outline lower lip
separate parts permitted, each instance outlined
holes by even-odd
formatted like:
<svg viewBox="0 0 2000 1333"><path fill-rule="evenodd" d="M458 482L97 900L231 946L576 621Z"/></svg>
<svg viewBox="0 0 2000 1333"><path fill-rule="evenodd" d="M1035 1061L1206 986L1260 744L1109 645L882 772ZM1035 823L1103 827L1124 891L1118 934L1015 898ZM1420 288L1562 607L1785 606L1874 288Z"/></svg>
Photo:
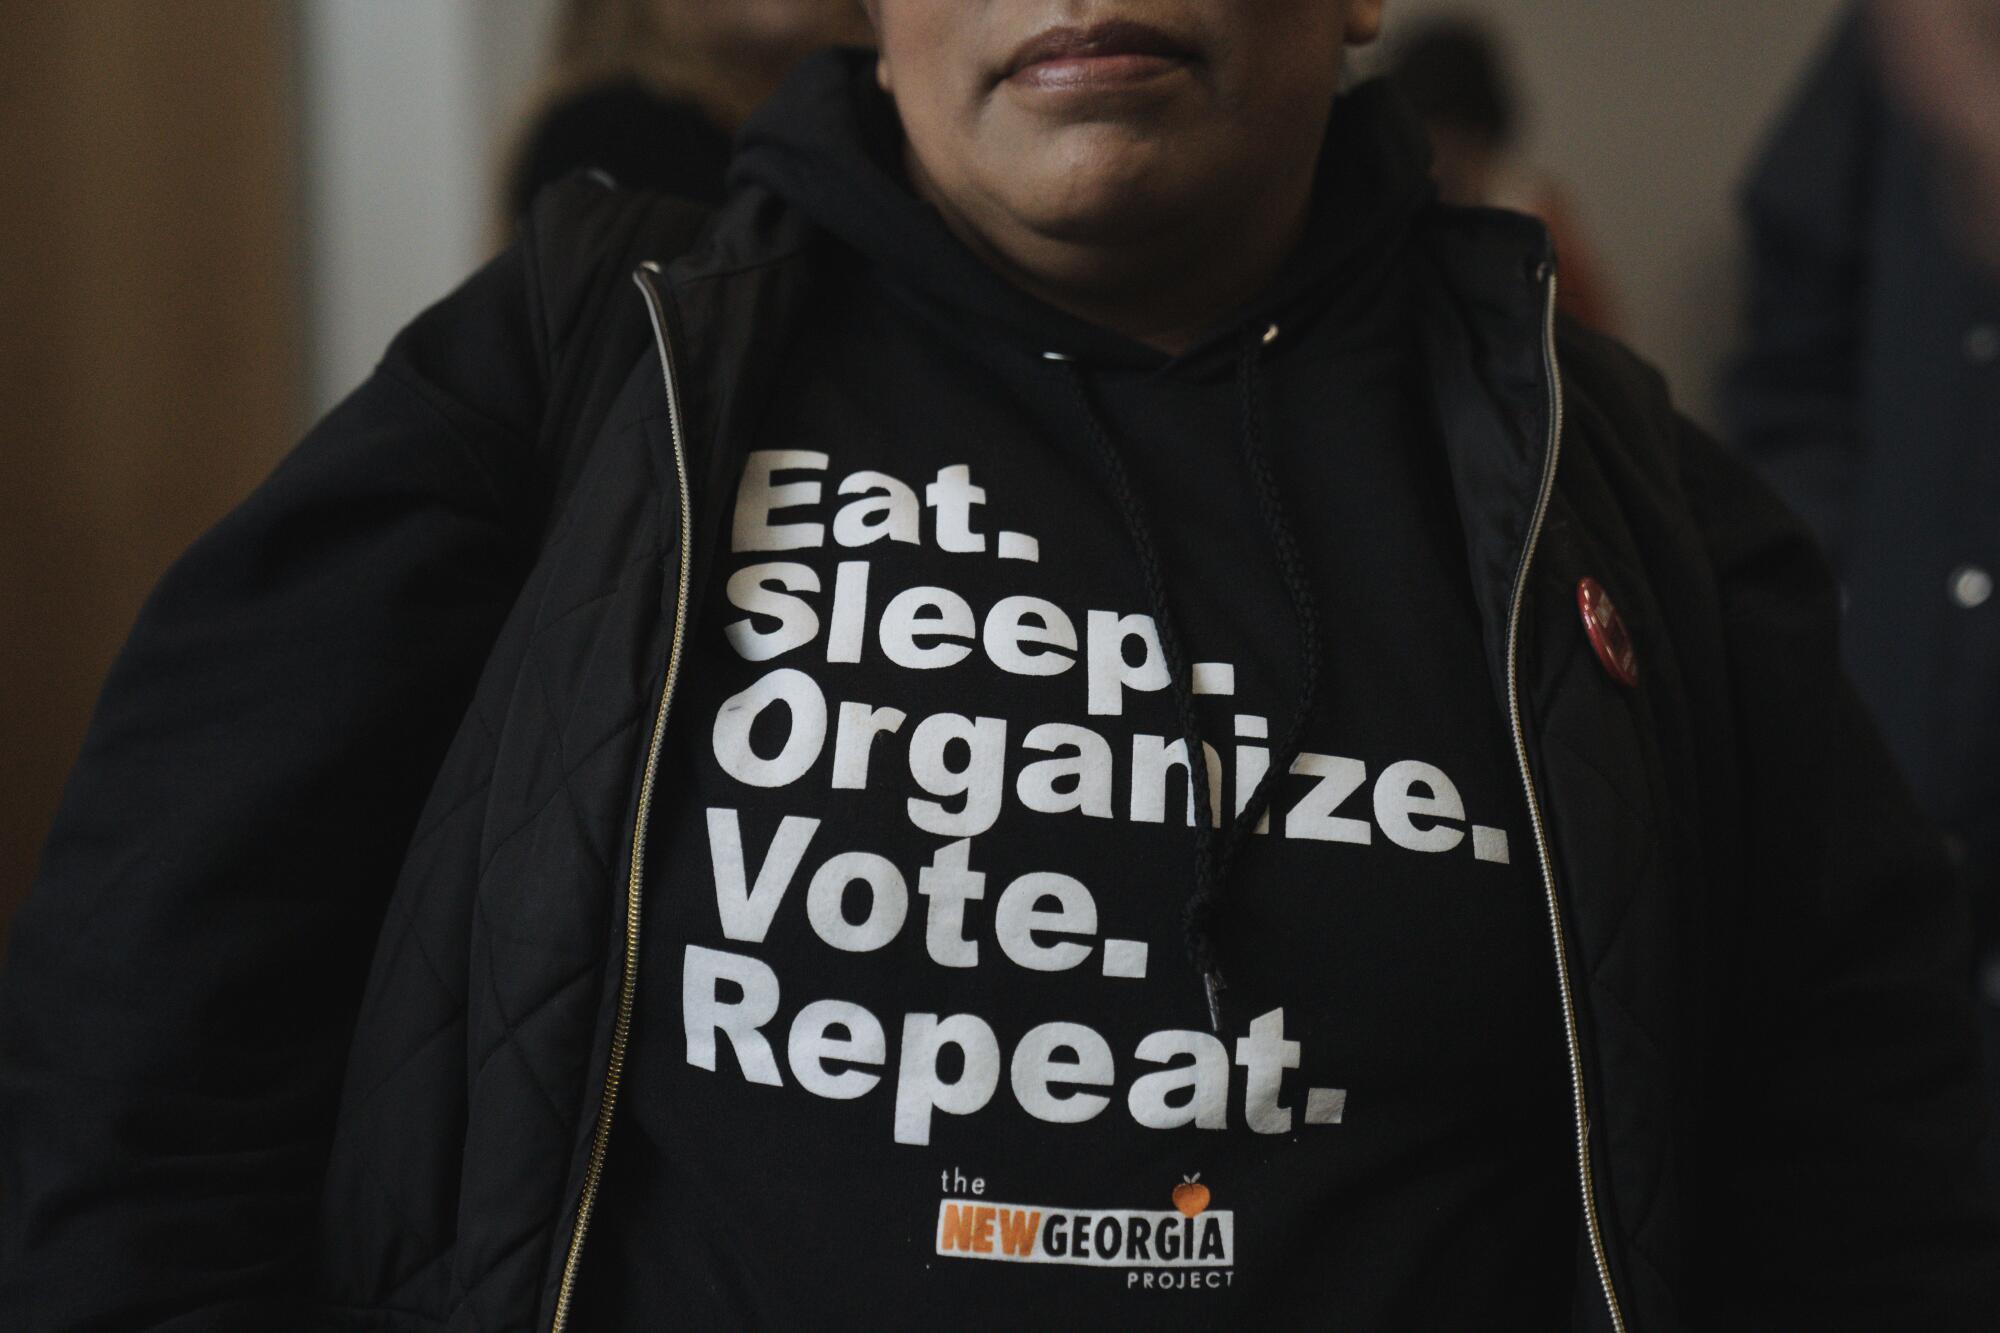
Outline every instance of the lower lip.
<svg viewBox="0 0 2000 1333"><path fill-rule="evenodd" d="M1063 91L1125 88L1147 83L1166 76L1185 67L1187 61L1171 56L1131 53L1060 58L1026 66L1012 75L1010 81L1032 89L1058 92Z"/></svg>

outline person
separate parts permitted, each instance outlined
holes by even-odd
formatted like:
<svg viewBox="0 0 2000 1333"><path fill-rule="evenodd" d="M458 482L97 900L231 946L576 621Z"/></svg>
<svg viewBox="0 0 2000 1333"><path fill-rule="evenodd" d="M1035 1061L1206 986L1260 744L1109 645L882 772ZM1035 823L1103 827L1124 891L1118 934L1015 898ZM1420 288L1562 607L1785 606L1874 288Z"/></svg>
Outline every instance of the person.
<svg viewBox="0 0 2000 1333"><path fill-rule="evenodd" d="M2000 45L1995 45L1992 8L1978 0L1875 0L1866 11L1904 115L1922 128L1932 153L1938 157L1945 197L1940 202L1951 222L1956 246L1990 273L2000 269L2000 96Z"/></svg>
<svg viewBox="0 0 2000 1333"><path fill-rule="evenodd" d="M579 179L544 196L516 246L398 338L379 373L165 580L113 675L0 984L1 1299L14 1326L526 1328L1328 1324L1359 1328L1991 1328L1995 1234L1969 1170L1979 1128L1960 896L1833 659L1833 592L1806 531L1672 410L1659 380L1616 346L1553 317L1558 278L1539 223L1435 203L1418 129L1376 84L1337 97L1342 51L1378 35L1378 0L875 0L880 51L815 56L747 126L719 213Z"/></svg>
<svg viewBox="0 0 2000 1333"><path fill-rule="evenodd" d="M554 69L510 156L502 189L502 209L509 224L526 214L541 190L581 170L600 170L626 188L661 190L713 205L721 202L734 133L804 55L831 44L864 44L870 36L864 13L851 0L567 0L556 19Z"/></svg>
<svg viewBox="0 0 2000 1333"><path fill-rule="evenodd" d="M1941 825L1975 910L1975 947L1993 1115L2000 1126L2000 742L2000 623L1990 597L2000 554L2000 282L1981 257L1975 172L1960 171L1953 140L1918 105L1927 97L1897 75L1896 41L1885 51L1867 6L1851 6L1770 137L1741 195L1752 257L1749 336L1726 384L1728 435L1815 530L1843 589L1842 645L1846 662L1926 812ZM2000 1151L1989 1160L2000 1198Z"/></svg>
<svg viewBox="0 0 2000 1333"><path fill-rule="evenodd" d="M1444 201L1456 205L1502 207L1536 216L1548 228L1563 268L1559 307L1565 315L1602 332L1617 331L1610 286L1566 189L1550 174L1535 169L1522 157L1522 100L1497 35L1480 19L1447 13L1425 19L1401 35L1393 46L1387 72L1426 128L1432 151L1432 171Z"/></svg>

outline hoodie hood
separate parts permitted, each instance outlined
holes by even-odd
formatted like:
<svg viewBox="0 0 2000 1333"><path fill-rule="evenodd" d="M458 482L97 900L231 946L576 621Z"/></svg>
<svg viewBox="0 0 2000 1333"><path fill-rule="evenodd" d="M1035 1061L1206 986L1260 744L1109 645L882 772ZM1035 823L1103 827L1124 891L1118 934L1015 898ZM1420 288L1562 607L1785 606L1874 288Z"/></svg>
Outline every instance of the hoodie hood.
<svg viewBox="0 0 2000 1333"><path fill-rule="evenodd" d="M1325 310L1347 281L1369 273L1372 261L1402 242L1414 217L1434 199L1423 131L1385 82L1374 80L1339 98L1330 117L1306 237L1266 293L1218 324L1178 358L1059 310L1013 285L953 236L937 211L912 191L903 168L903 135L893 101L875 84L873 52L843 49L821 53L806 61L744 129L730 176L731 188L750 185L769 189L854 250L905 293L1037 355L1052 352L1099 367L1139 370L1225 366L1241 329L1277 322L1286 325Z"/></svg>

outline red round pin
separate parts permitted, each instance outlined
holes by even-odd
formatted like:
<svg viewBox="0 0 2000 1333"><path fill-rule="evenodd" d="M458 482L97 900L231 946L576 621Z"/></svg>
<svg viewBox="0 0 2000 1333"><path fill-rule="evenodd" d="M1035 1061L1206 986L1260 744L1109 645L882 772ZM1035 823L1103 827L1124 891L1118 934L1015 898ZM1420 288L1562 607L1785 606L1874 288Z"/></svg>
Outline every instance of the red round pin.
<svg viewBox="0 0 2000 1333"><path fill-rule="evenodd" d="M1586 577L1578 584L1577 599L1587 636L1603 668L1612 679L1627 687L1636 687L1639 681L1639 662L1629 631L1606 590L1596 579Z"/></svg>

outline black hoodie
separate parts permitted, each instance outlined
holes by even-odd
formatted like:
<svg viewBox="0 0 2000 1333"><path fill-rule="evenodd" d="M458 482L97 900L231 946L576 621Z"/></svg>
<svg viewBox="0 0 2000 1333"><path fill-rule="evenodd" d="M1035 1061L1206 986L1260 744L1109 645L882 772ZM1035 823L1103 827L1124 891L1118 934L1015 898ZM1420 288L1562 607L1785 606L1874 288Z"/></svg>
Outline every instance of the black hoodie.
<svg viewBox="0 0 2000 1333"><path fill-rule="evenodd" d="M1406 237L1431 195L1412 123L1374 86L1335 105L1306 240L1267 294L1174 358L1057 311L1014 288L965 249L903 183L895 112L852 54L811 62L745 132L733 179L770 188L826 233L825 275L738 480L729 544L686 650L686 683L655 820L661 884L643 935L653 987L640 996L626 1078L634 1091L612 1153L577 1312L587 1327L1069 1323L1243 1324L1287 1311L1342 1328L1556 1326L1568 1312L1575 1233L1564 1045L1527 822L1491 689L1446 467L1421 405Z"/></svg>

